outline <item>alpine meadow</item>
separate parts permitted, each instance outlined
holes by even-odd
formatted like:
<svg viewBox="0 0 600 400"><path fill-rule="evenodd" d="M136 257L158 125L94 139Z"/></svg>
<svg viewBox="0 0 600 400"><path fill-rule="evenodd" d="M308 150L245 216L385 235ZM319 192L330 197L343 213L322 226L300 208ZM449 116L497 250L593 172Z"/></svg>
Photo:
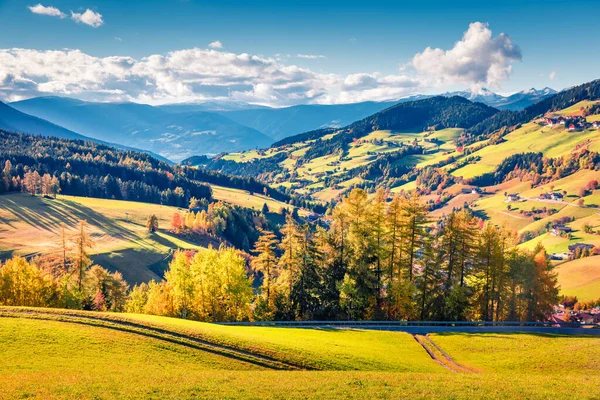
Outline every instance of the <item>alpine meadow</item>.
<svg viewBox="0 0 600 400"><path fill-rule="evenodd" d="M590 0L510 0L408 3L385 0L309 2L127 1L62 0L40 3L4 0L0 6L0 166L0 399L600 399L600 140L600 54L594 50L600 34L589 27L600 3Z"/></svg>

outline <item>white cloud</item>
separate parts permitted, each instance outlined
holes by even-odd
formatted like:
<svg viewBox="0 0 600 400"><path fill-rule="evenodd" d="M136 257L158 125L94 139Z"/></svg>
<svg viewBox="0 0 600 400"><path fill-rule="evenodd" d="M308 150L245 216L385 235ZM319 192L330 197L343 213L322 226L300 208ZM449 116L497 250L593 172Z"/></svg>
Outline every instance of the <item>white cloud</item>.
<svg viewBox="0 0 600 400"><path fill-rule="evenodd" d="M466 84L475 88L485 86L498 86L504 80L508 78L512 71L512 63L522 59L522 55L518 46L514 45L508 35L502 33L496 37L492 37L492 32L487 24L479 22L470 23L468 30L464 34L462 40L456 42L453 48L447 51L437 48L433 49L429 47L422 52L415 55L412 61L412 65L420 75L429 81L438 84Z"/></svg>
<svg viewBox="0 0 600 400"><path fill-rule="evenodd" d="M45 6L40 3L36 4L38 5L28 7L31 12L37 14L50 16L55 17L64 18L67 16L57 8L52 6Z"/></svg>
<svg viewBox="0 0 600 400"><path fill-rule="evenodd" d="M556 77L556 71L551 71L548 76L548 77L550 80L554 80Z"/></svg>
<svg viewBox="0 0 600 400"><path fill-rule="evenodd" d="M297 54L296 56L297 58L306 59L323 59L327 57L323 55L322 55L300 54Z"/></svg>
<svg viewBox="0 0 600 400"><path fill-rule="evenodd" d="M470 36L465 33L465 38L452 49L434 58L444 64L436 69L424 63L428 50L415 56L416 66L387 75L376 72L362 72L345 75L317 71L289 63L293 59L284 54L272 57L196 48L175 51L165 54L156 54L137 59L124 56L96 57L77 50L42 51L30 49L0 49L0 98L15 100L43 95L54 94L99 101L131 101L154 104L213 99L230 99L279 106L307 103L330 104L376 100L390 100L426 91L443 76L443 81L460 82L468 84L497 81L509 74L493 62L485 69L480 62L462 63L458 73L447 66L448 58L457 59L454 50ZM472 57L497 60L502 57L478 54L471 45L466 53ZM482 51L498 52L497 46L490 46L488 42L493 41L490 34ZM480 73L468 72L472 68Z"/></svg>
<svg viewBox="0 0 600 400"><path fill-rule="evenodd" d="M122 42L123 39L120 37L116 36L115 35L114 40L121 42Z"/></svg>
<svg viewBox="0 0 600 400"><path fill-rule="evenodd" d="M208 45L210 48L217 49L222 49L223 47L222 42L217 40L212 42Z"/></svg>
<svg viewBox="0 0 600 400"><path fill-rule="evenodd" d="M79 23L82 23L92 27L97 28L101 26L104 22L101 14L93 11L87 8L86 11L82 13L78 13L71 11L71 19Z"/></svg>

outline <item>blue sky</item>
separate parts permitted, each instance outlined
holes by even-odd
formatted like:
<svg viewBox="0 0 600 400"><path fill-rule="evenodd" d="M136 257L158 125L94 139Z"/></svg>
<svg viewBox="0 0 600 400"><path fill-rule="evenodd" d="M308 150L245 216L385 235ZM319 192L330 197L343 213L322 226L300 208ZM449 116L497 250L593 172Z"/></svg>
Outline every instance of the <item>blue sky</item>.
<svg viewBox="0 0 600 400"><path fill-rule="evenodd" d="M28 53L10 51L0 57L0 98L7 100L46 94L56 94L96 100L129 100L153 103L191 100L230 96L238 100L277 105L317 102L325 103L385 99L413 94L489 86L497 92L511 92L532 87L548 86L559 89L598 78L597 67L600 57L597 47L600 37L595 16L600 15L600 1L463 1L459 2L341 1L237 1L153 0L133 1L43 0L40 5L60 10L61 16L31 12L38 1L0 0L0 49L28 49ZM474 22L486 23L491 35L490 42L468 53L469 57L482 57L481 63L454 68L455 55L430 54L421 58L420 67L415 69L415 56L429 48L450 51ZM129 66L154 55L168 57L156 61L160 66L136 65L136 73L121 70L108 75L97 71L108 70L107 58L121 57L116 64ZM483 53L506 45L506 40L496 40L501 33L507 34L514 49L502 53L500 62L493 64ZM194 49L209 50L208 44L218 40L223 46L204 53L178 53L177 62L167 56L173 52ZM61 71L44 71L51 59L70 73L68 77ZM91 16L101 16L101 24L81 17L89 8ZM177 63L199 64L197 71ZM66 54L64 49L77 50L76 56ZM488 30L479 29L476 33L484 38ZM90 76L78 83L76 74ZM222 76L229 71L234 75L230 80ZM63 51L49 57L48 50ZM209 71L203 69L205 64L214 65ZM301 58L299 54L321 57ZM445 64L442 70L433 64Z"/></svg>

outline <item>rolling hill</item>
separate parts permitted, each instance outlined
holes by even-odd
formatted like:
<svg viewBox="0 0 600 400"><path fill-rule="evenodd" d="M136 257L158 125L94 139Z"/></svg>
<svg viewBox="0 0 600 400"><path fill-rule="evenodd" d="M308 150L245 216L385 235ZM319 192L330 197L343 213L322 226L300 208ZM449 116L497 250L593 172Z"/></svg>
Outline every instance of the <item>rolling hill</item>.
<svg viewBox="0 0 600 400"><path fill-rule="evenodd" d="M282 140L265 150L228 154L213 160L203 160L203 167L238 174L256 176L270 184L326 202L335 201L355 187L365 188L372 192L379 187L387 188L393 193L417 189L436 217L442 217L455 209L469 206L477 216L515 231L521 238L523 248L533 249L540 242L557 257L567 258L568 247L583 243L600 247L600 215L597 208L600 204L600 188L590 184L600 180L599 164L600 132L591 122L600 121L600 81L594 81L550 96L522 111L498 111L478 103L473 103L461 97L429 99L396 105L341 129L326 129L309 132ZM541 118L544 114L577 119L585 115L586 125L571 130L567 124L550 126ZM558 221L572 231L568 236L552 235L549 230ZM575 283L568 283L563 290L563 294L587 293ZM565 197L559 201L544 199L544 195L553 191L563 193ZM517 161L524 157L538 160L535 169L524 159L522 164L511 164L510 157ZM506 193L519 193L520 201L508 203ZM475 193L470 193L473 186L479 187ZM570 268L559 268L561 274Z"/></svg>
<svg viewBox="0 0 600 400"><path fill-rule="evenodd" d="M430 351L437 356L447 355L456 370L432 358L412 336L406 333L347 329L309 329L266 327L227 326L149 315L91 312L55 309L0 307L0 340L4 350L1 356L0 383L7 398L39 397L116 398L312 398L316 395L321 398L455 398L459 399L515 397L526 397L531 399L589 397L589 387L598 384L599 339L592 337L522 334L435 334L422 339L438 347Z"/></svg>
<svg viewBox="0 0 600 400"><path fill-rule="evenodd" d="M166 158L177 161L195 154L215 154L225 151L245 150L269 145L274 141L257 130L241 125L222 115L210 112L194 111L173 112L147 105L132 103L96 103L60 97L42 97L11 103L11 107L46 120L95 139L155 152Z"/></svg>
<svg viewBox="0 0 600 400"><path fill-rule="evenodd" d="M347 125L359 119L366 117L400 102L400 100L395 102L366 102L353 104L331 105L300 105L282 108L269 108L254 110L240 110L223 112L224 115L239 123L253 128L265 133L274 139L278 140L304 132L321 128L334 127L339 128Z"/></svg>

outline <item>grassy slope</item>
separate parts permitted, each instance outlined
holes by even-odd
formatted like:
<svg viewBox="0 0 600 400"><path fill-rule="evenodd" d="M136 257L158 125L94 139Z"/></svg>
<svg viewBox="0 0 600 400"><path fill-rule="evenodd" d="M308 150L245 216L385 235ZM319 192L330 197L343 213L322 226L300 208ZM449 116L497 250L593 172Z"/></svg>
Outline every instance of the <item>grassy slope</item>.
<svg viewBox="0 0 600 400"><path fill-rule="evenodd" d="M55 200L19 194L0 195L0 254L6 258L13 254L24 255L59 252L60 228L62 223L66 224L68 235L73 235L80 220L87 220L90 234L97 244L91 251L94 260L106 268L120 271L129 283L158 279L161 272L166 266L171 252L177 248L200 249L200 246L180 240L166 232L150 234L145 227L145 222L149 214L155 214L159 220L159 227L164 228L168 227L173 214L178 208L145 203L66 196L60 196Z"/></svg>
<svg viewBox="0 0 600 400"><path fill-rule="evenodd" d="M484 373L502 373L508 376L519 375L527 375L534 381L540 375L548 376L565 374L584 375L595 375L596 379L600 379L597 373L600 368L600 337L567 337L555 335L500 334L433 334L432 339L452 356L454 360L460 364L471 366Z"/></svg>
<svg viewBox="0 0 600 400"><path fill-rule="evenodd" d="M572 295L577 296L579 300L584 301L597 300L600 296L600 256L595 256L575 260L560 264L556 268L559 279L559 284L561 288L561 294L566 295Z"/></svg>
<svg viewBox="0 0 600 400"><path fill-rule="evenodd" d="M593 398L600 379L597 373L600 347L598 338L568 338L538 335L434 335L434 340L457 361L480 373L450 373L434 362L409 335L394 332L328 331L279 328L228 327L156 317L112 314L113 318L150 321L153 325L182 332L203 332L204 338L269 352L271 356L286 358L292 356L311 364L317 363L325 371L283 371L259 370L244 363L169 343L99 327L89 327L68 323L6 318L0 319L0 343L3 349L0 355L0 398L48 397L75 398L401 398L517 398L546 399Z"/></svg>
<svg viewBox="0 0 600 400"><path fill-rule="evenodd" d="M291 211L294 207L285 203L257 193L251 194L246 191L238 189L211 185L213 192L213 196L216 200L220 200L232 204L257 210L261 210L264 204L266 203L270 211L277 212L282 208L286 208ZM307 215L308 211L300 208L299 213L301 215Z"/></svg>

